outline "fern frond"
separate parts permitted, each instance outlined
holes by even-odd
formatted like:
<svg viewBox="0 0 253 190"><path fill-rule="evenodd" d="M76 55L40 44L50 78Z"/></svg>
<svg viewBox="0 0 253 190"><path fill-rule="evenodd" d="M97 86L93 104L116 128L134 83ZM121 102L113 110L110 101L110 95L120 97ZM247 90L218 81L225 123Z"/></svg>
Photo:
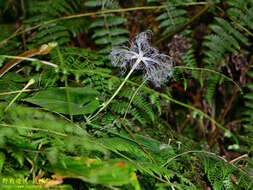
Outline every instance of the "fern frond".
<svg viewBox="0 0 253 190"><path fill-rule="evenodd" d="M211 30L215 33L205 37L208 41L203 44L209 49L203 52L207 56L204 60L209 66L214 65L218 66L217 65L221 63L224 67L224 60L226 53L234 53L239 51L240 49L240 45L241 43L245 45L245 46L249 46L250 44L247 37L243 33L242 35L242 30L238 27L237 27L235 23L230 23L224 19L219 17L215 17L215 19L216 23L209 26ZM232 7L227 10L227 12L231 17L235 16L235 20L241 20L240 16L244 16L246 18L251 17L250 14L248 16L246 12L242 12L247 6L247 1L244 1L244 3L237 2L233 0L230 0L232 1L227 2L236 7ZM248 24L250 23L250 19L246 19ZM246 22L243 22L243 25L251 26L246 24Z"/></svg>
<svg viewBox="0 0 253 190"><path fill-rule="evenodd" d="M108 14L106 15L101 15L97 17L99 18L92 19L89 28L93 33L92 37L95 41L96 44L101 45L105 48L99 51L103 53L107 53L110 51L111 47L125 43L129 39L126 36L129 32L121 25L126 22L126 19L121 16L119 16L112 14ZM113 1L112 2L108 0L104 1L102 0L96 1L98 0L89 0L84 4L88 7L97 8L101 8L102 10L119 8L119 6L117 2Z"/></svg>
<svg viewBox="0 0 253 190"><path fill-rule="evenodd" d="M239 21L243 26L247 27L251 27L251 18L250 11L244 11L251 6L248 1L240 2L232 0L228 0L230 1L226 2L232 6L225 12L233 19L234 22L229 22L224 18L219 17L215 17L215 23L208 26L213 33L205 36L206 41L203 44L207 49L203 51L205 56L203 60L206 64L205 68L213 68L219 66L225 66L225 61L228 53L236 53L240 51L242 45L248 47L251 45L248 39L247 33L243 33L242 28L238 27L236 22ZM210 105L211 101L210 97L213 97L214 92L215 82L217 84L219 80L217 77L212 76L208 77L208 81L212 80L212 86L210 89L208 86L206 97Z"/></svg>
<svg viewBox="0 0 253 190"><path fill-rule="evenodd" d="M246 84L246 86L249 90L249 92L244 95L245 101L246 99L246 103L245 105L247 109L248 110L243 113L244 117L245 125L244 125L246 128L248 132L249 133L247 133L249 137L253 137L253 132L252 128L253 124L253 116L252 118L253 112L253 82L250 82ZM253 79L253 69L252 65L250 69L247 73L250 79ZM251 144L252 147L253 145L253 144L249 143ZM246 141L249 142L251 141Z"/></svg>
<svg viewBox="0 0 253 190"><path fill-rule="evenodd" d="M21 45L22 43L17 39L19 38L13 38L8 41L8 45L7 45L4 43L0 44L0 54L11 54L15 55L19 53L18 50L20 50ZM14 33L17 28L16 29L13 25L7 24L0 24L1 31L0 40L1 41L2 41L7 38L8 38L10 34Z"/></svg>
<svg viewBox="0 0 253 190"><path fill-rule="evenodd" d="M20 74L12 73L7 73L4 77L0 79L0 100L12 100L16 95L17 94L13 94L5 95L6 94L1 95L1 93L4 93L19 90L23 88L23 82L25 81L22 76L18 75ZM23 93L18 99L18 100L25 97L26 95Z"/></svg>
<svg viewBox="0 0 253 190"><path fill-rule="evenodd" d="M209 104L210 105L212 105L213 100L215 91L216 91L216 86L218 82L218 78L216 77L211 77L211 76L207 78L208 83L207 81L207 83L205 97Z"/></svg>
<svg viewBox="0 0 253 190"><path fill-rule="evenodd" d="M35 1L31 4L27 4L30 6L27 9L28 19L23 22L29 27L32 25L37 24L50 20L55 19L64 15L70 15L75 13L78 9L80 2L79 0L70 1L66 0L49 0L45 1ZM29 44L28 45L29 48L33 48L49 42L56 41L60 45L70 42L71 32L73 33L76 32L73 27L69 28L68 25L71 26L69 21L62 21L50 24L41 26L36 33L32 37L28 39Z"/></svg>
<svg viewBox="0 0 253 190"><path fill-rule="evenodd" d="M245 189L250 190L253 186L253 177L243 170L242 170L237 166L224 161L217 157L204 154L201 154L198 156L201 161L201 166L207 176L208 180L211 184L214 189Z"/></svg>
<svg viewBox="0 0 253 190"><path fill-rule="evenodd" d="M188 12L185 10L181 8L174 9L176 8L173 7L179 3L183 3L187 1L181 0L176 0L172 1L168 1L165 3L168 7L164 10L164 12L159 15L155 20L160 22L159 27L159 28L163 28L165 30L162 32L162 36L163 35L167 34L173 31L178 27L184 23L188 21L187 14ZM194 0L191 0L191 2L194 2Z"/></svg>
<svg viewBox="0 0 253 190"><path fill-rule="evenodd" d="M143 92L140 91L133 97L132 104L144 112L141 112L144 117L145 117L145 112L148 115L147 118L150 118L153 123L155 119L155 115L152 108L152 105L149 104L145 98L145 96ZM126 98L130 101L132 97L134 94L134 92L132 88L127 88L123 90L122 90L120 94L122 96Z"/></svg>
<svg viewBox="0 0 253 190"><path fill-rule="evenodd" d="M141 125L145 125L146 123L146 122L141 113L140 110L137 109L137 108L133 108L129 110L129 114L133 115L132 116L131 120L134 121L138 121Z"/></svg>

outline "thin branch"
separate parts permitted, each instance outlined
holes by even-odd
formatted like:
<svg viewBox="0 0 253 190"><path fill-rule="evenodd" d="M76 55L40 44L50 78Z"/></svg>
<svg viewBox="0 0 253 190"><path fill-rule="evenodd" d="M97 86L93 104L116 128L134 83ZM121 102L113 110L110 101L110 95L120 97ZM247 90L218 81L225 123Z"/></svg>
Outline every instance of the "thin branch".
<svg viewBox="0 0 253 190"><path fill-rule="evenodd" d="M101 11L85 13L74 15L62 17L47 21L43 22L42 23L32 27L26 29L20 32L17 32L17 31L9 37L1 41L0 44L1 45L8 42L8 40L9 40L19 35L30 31L38 28L45 25L57 22L64 20L72 19L77 18L85 17L95 15L106 14L115 13L119 13L132 11L141 10L145 10L162 9L168 7L168 5L162 5L160 6L150 6L136 7L120 9L105 10ZM207 2L193 2L191 3L185 3L174 5L175 7L178 6L188 6L205 5L209 3Z"/></svg>
<svg viewBox="0 0 253 190"><path fill-rule="evenodd" d="M229 163L233 164L235 162L243 158L248 157L248 154L243 154L245 155L242 155L230 161Z"/></svg>

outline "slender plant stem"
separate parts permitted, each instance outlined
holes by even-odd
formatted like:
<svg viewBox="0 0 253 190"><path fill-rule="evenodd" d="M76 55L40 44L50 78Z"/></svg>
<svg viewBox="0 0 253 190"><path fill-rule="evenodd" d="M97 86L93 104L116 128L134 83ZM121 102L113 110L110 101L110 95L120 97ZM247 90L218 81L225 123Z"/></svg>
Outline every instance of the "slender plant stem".
<svg viewBox="0 0 253 190"><path fill-rule="evenodd" d="M4 111L6 112L15 101L22 93L23 91L24 93L24 89L25 90L36 81L32 78L33 79L30 79L26 86L16 95L5 109Z"/></svg>
<svg viewBox="0 0 253 190"><path fill-rule="evenodd" d="M227 160L222 157L215 154L215 153L204 151L196 150L192 150L194 151L188 151L178 154L171 158L166 161L162 166L162 167L166 167L164 166L168 165L168 163L177 158L187 154L194 153L200 153L212 155L212 156L217 157L224 161L225 162L227 162Z"/></svg>
<svg viewBox="0 0 253 190"><path fill-rule="evenodd" d="M230 131L217 122L216 120L199 109L195 107L177 100L163 93L161 93L155 90L145 86L144 86L141 88L151 93L157 94L157 95L170 101L184 107L192 110L198 113L202 116L206 118L207 119L212 122L221 129L226 132L229 132L232 136L235 141L236 144L239 144L237 137ZM82 72L87 73L93 73L98 74L102 76L114 78L120 80L122 80L121 79L115 76L109 74L94 70L83 69ZM141 85L139 84L128 80L127 82L132 85L137 86ZM68 71L76 72L77 70L72 69ZM87 121L89 121L88 118Z"/></svg>
<svg viewBox="0 0 253 190"><path fill-rule="evenodd" d="M106 108L119 92L124 85L126 83L130 76L136 68L141 61L142 59L142 57L138 57L138 58L131 69L127 75L124 80L118 88L107 102L103 103L101 108L96 112L96 114L88 118L88 120L89 122L97 116L100 112Z"/></svg>
<svg viewBox="0 0 253 190"><path fill-rule="evenodd" d="M233 83L243 95L243 92L239 85L240 84L238 84L232 79L221 73L211 69L203 68L198 68L183 66L176 66L172 69L185 69L192 70L205 71L219 75L223 78Z"/></svg>
<svg viewBox="0 0 253 190"><path fill-rule="evenodd" d="M166 180L161 177L157 176L154 174L148 169L147 169L138 162L135 161L128 157L122 153L116 150L117 149L112 149L112 148L105 145L96 141L91 141L91 140L88 142L92 142L101 146L108 150L109 150L117 154L123 158L124 158L133 164L140 168L140 170L142 170L146 172L153 177L165 183L167 183L173 185L169 180Z"/></svg>
<svg viewBox="0 0 253 190"><path fill-rule="evenodd" d="M142 144L138 142L135 136L128 128L125 124L123 120L122 119L118 119L121 123L125 129L129 134L131 138L130 138L125 135L123 135L119 133L114 132L113 130L109 130L102 127L98 125L90 123L88 124L95 128L97 128L103 130L107 130L107 132L108 132L115 135L120 137L131 142L133 142L137 144L149 158L155 165L156 163L156 161L155 160L150 153L146 150Z"/></svg>
<svg viewBox="0 0 253 190"><path fill-rule="evenodd" d="M73 117L71 104L71 100L68 84L68 76L66 75L65 74L64 78L66 93L67 100L68 104L68 110L70 117L70 119L73 123ZM64 70L64 61L61 51L60 53L60 49L58 45L56 48L60 63L62 69L63 68Z"/></svg>
<svg viewBox="0 0 253 190"><path fill-rule="evenodd" d="M27 89L23 90L18 90L14 91L4 92L0 93L0 96L3 96L13 94L18 93L22 91L23 92L31 92L39 90L40 89Z"/></svg>
<svg viewBox="0 0 253 190"><path fill-rule="evenodd" d="M134 98L140 89L140 87L141 89L144 84L145 84L146 80L144 80L141 84L136 90L132 96L129 103L124 115L123 120L125 120L127 114L129 109L130 109L130 106Z"/></svg>
<svg viewBox="0 0 253 190"><path fill-rule="evenodd" d="M129 134L133 140L144 152L155 165L156 163L156 162L154 158L152 156L142 145L143 144L140 144L137 140L137 139L130 129L128 128L122 119L119 119L119 120L125 129Z"/></svg>
<svg viewBox="0 0 253 190"><path fill-rule="evenodd" d="M225 110L221 116L220 120L219 118L219 123L223 123L224 120L231 107L232 104L239 90L242 90L237 87L233 90L233 93L230 99L229 100ZM212 146L214 142L214 139L217 137L218 133L218 128L215 128L215 130L212 134L208 142L209 146ZM250 58L250 60L248 66L247 71L249 71L251 64L252 66L253 60L253 54ZM246 71L244 75L247 73Z"/></svg>
<svg viewBox="0 0 253 190"><path fill-rule="evenodd" d="M46 65L52 66L52 67L56 68L59 66L55 64L47 61L37 59L33 58L23 57L18 56L4 55L0 55L0 57L12 59L19 59L21 60L32 61L30 62L35 61L40 62Z"/></svg>
<svg viewBox="0 0 253 190"><path fill-rule="evenodd" d="M66 76L64 80L65 81L66 93L68 104L68 109L70 117L70 119L73 123L73 117L71 103L71 99L68 85L67 76Z"/></svg>
<svg viewBox="0 0 253 190"><path fill-rule="evenodd" d="M106 14L115 13L119 13L132 11L141 10L146 10L161 9L166 8L169 6L167 5L161 5L159 6L151 6L135 7L120 9L104 10L102 11L85 13L74 15L62 17L47 21L43 22L42 23L32 27L30 27L24 30L19 32L17 31L7 38L1 41L0 40L0 45L9 42L7 41L19 35L30 31L38 28L42 26L56 22L63 20L78 18L95 15ZM190 3L183 3L175 5L173 6L188 6L205 5L209 3L210 2L194 2Z"/></svg>

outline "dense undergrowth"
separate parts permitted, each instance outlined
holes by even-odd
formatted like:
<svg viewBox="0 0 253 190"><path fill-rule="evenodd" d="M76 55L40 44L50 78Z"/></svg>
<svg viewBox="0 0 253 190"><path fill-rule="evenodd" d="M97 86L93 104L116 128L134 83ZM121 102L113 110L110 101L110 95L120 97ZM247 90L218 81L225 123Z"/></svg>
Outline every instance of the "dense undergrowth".
<svg viewBox="0 0 253 190"><path fill-rule="evenodd" d="M0 0L0 166L0 189L34 189L38 188L51 189L157 189L161 190L170 189L201 189L228 190L253 189L253 57L252 53L253 19L253 0L211 0L207 1L187 0L129 0L125 1L111 0Z"/></svg>

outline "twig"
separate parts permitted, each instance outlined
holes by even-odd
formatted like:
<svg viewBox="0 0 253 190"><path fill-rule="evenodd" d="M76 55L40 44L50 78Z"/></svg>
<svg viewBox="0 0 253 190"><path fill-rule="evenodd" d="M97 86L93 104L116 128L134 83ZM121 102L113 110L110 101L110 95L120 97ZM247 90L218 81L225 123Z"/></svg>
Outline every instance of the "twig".
<svg viewBox="0 0 253 190"><path fill-rule="evenodd" d="M1 41L0 44L1 45L4 43L9 42L7 41L19 35L30 31L38 28L42 26L56 22L63 20L71 19L89 16L96 15L104 14L117 13L133 11L140 10L145 10L160 9L165 8L168 6L166 5L162 5L160 6L152 6L136 7L121 9L105 10L96 12L92 12L74 15L62 17L44 22L35 26L28 28L20 32L17 32L17 31L9 37ZM177 6L190 6L201 5L205 5L209 3L207 2L194 2L192 3L185 3L174 5Z"/></svg>
<svg viewBox="0 0 253 190"><path fill-rule="evenodd" d="M42 143L42 139L38 146L38 151L37 149L38 152L36 154L32 163L32 168L30 169L30 173L33 173L35 166L35 162L36 162L38 158L39 152L43 144ZM28 177L27 178L28 180Z"/></svg>
<svg viewBox="0 0 253 190"><path fill-rule="evenodd" d="M154 43L156 45L160 43L170 37L174 35L182 30L186 27L191 24L198 18L208 10L212 5L213 4L209 4L209 5L202 9L199 13L194 16L188 21L184 23L173 31L167 34L160 39Z"/></svg>
<svg viewBox="0 0 253 190"><path fill-rule="evenodd" d="M33 79L30 79L26 86L15 96L5 109L4 111L6 112L15 101L22 93L23 91L24 93L24 89L25 90L36 81L32 78Z"/></svg>
<svg viewBox="0 0 253 190"><path fill-rule="evenodd" d="M233 164L235 162L243 158L248 157L248 154L243 154L245 155L242 155L230 161L229 163Z"/></svg>
<svg viewBox="0 0 253 190"><path fill-rule="evenodd" d="M219 120L219 123L223 123L224 120L231 107L234 100L236 96L240 89L239 89L237 85L234 89L233 93L230 99L229 100L228 104L224 112ZM219 129L216 127L214 132L212 133L211 137L210 137L208 142L209 146L212 146L214 142L214 140L218 134ZM248 69L249 71L251 64L252 66L253 60L253 54L250 58L250 60L248 65Z"/></svg>

